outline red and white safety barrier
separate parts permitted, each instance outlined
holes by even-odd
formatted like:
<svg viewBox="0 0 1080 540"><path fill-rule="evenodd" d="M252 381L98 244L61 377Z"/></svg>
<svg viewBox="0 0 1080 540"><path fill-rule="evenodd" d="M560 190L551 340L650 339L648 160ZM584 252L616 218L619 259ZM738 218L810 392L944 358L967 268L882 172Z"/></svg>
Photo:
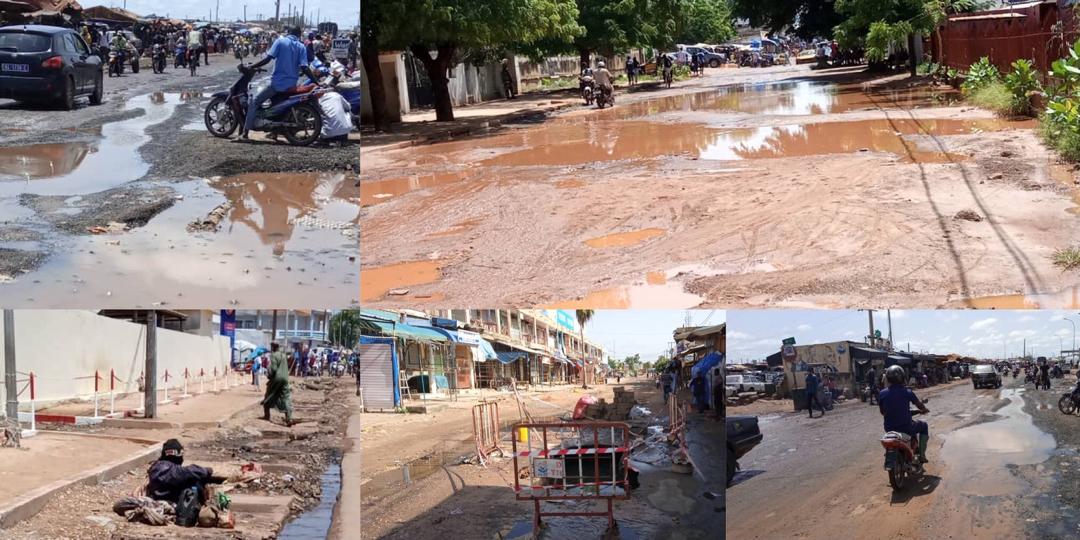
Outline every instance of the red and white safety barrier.
<svg viewBox="0 0 1080 540"><path fill-rule="evenodd" d="M543 450L521 451L517 452L517 457L544 457L555 456L578 455L605 454L612 454L625 452L629 449L622 447L604 447L602 448L583 448L563 449Z"/></svg>

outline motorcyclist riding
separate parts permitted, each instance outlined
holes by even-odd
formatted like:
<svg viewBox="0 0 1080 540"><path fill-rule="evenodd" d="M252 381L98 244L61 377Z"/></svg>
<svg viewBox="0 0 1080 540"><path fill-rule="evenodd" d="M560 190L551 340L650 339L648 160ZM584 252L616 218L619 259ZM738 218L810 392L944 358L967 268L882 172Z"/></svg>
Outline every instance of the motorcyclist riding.
<svg viewBox="0 0 1080 540"><path fill-rule="evenodd" d="M315 80L320 79L309 69L306 48L300 40L301 32L300 27L296 26L289 29L288 35L278 38L262 60L252 65L240 68L244 70L258 69L272 61L275 62L271 78L271 83L261 90L248 105L244 127L239 140L249 140L249 132L254 128L258 111L262 104L271 99L277 94L284 93L296 87L301 72Z"/></svg>
<svg viewBox="0 0 1080 540"><path fill-rule="evenodd" d="M925 422L913 420L908 404L914 404L919 411L926 415L929 411L923 403L905 383L907 379L904 369L896 364L886 369L885 376L890 386L881 391L878 398L880 411L884 418L884 428L886 432L891 431L905 433L918 439L918 454L919 462L924 464L928 461L925 454L928 441L928 426Z"/></svg>
<svg viewBox="0 0 1080 540"><path fill-rule="evenodd" d="M606 65L603 61L597 63L597 69L594 73L595 83L599 91L605 91L610 95L613 91L613 78L611 72L606 69Z"/></svg>

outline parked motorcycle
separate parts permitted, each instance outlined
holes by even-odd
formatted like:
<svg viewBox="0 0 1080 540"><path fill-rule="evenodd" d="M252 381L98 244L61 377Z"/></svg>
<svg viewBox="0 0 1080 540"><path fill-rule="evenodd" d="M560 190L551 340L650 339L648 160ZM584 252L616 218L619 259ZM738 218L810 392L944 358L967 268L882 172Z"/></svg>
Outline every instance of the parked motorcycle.
<svg viewBox="0 0 1080 540"><path fill-rule="evenodd" d="M334 90L340 94L349 102L353 126L358 130L360 129L360 117L361 95L362 83L358 73L355 75L348 72L344 65L336 61L331 64L330 71L331 75L330 84Z"/></svg>
<svg viewBox="0 0 1080 540"><path fill-rule="evenodd" d="M595 82L592 76L588 75L579 76L579 85L582 97L585 102L586 106L591 106L595 99Z"/></svg>
<svg viewBox="0 0 1080 540"><path fill-rule="evenodd" d="M167 63L165 47L160 44L154 44L152 50L151 59L152 57L152 69L154 73L159 74L164 73Z"/></svg>
<svg viewBox="0 0 1080 540"><path fill-rule="evenodd" d="M598 108L602 109L606 106L614 106L614 97L613 90L608 87L601 87L596 94L596 103Z"/></svg>
<svg viewBox="0 0 1080 540"><path fill-rule="evenodd" d="M884 467L888 474L890 484L895 492L901 490L909 478L920 476L924 473L924 469L917 456L918 450L918 438L899 432L891 431L886 433L881 437L880 442L885 449L885 462ZM910 413L914 416L922 413L914 410Z"/></svg>
<svg viewBox="0 0 1080 540"><path fill-rule="evenodd" d="M133 74L138 74L140 70L140 55L138 50L132 48L129 54L131 70Z"/></svg>
<svg viewBox="0 0 1080 540"><path fill-rule="evenodd" d="M290 144L297 146L309 146L318 140L322 130L322 119L318 99L321 94L316 85L306 85L294 88L291 92L275 97L268 107L262 107L258 112L254 130L283 135ZM238 68L242 75L229 91L214 93L204 112L204 122L207 129L215 137L228 138L243 124L249 103L254 95L249 87L255 75L267 71L260 68L251 68L242 64Z"/></svg>

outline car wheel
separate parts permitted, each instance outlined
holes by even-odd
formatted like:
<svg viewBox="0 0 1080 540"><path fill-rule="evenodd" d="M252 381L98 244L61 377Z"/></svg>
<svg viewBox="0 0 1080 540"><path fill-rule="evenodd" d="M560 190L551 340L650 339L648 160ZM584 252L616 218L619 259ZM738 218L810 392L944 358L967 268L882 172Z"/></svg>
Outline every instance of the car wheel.
<svg viewBox="0 0 1080 540"><path fill-rule="evenodd" d="M93 93L90 97L90 104L95 106L101 104L103 100L103 76L99 72L96 78L95 88Z"/></svg>
<svg viewBox="0 0 1080 540"><path fill-rule="evenodd" d="M59 105L61 109L69 111L74 109L74 80L69 76L65 78L65 85L59 99Z"/></svg>
<svg viewBox="0 0 1080 540"><path fill-rule="evenodd" d="M712 59L711 61L710 59L709 66L712 68L717 68L720 66L720 62L716 59Z"/></svg>

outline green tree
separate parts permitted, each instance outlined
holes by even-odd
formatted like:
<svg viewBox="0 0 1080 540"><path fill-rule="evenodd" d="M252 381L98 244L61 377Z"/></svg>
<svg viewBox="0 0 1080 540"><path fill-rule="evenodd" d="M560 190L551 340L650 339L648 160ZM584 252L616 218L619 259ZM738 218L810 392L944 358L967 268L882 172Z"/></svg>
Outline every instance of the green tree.
<svg viewBox="0 0 1080 540"><path fill-rule="evenodd" d="M450 121L454 119L452 102L449 90L449 70L472 51L500 49L516 44L527 44L545 40L552 42L568 42L582 32L577 22L578 10L574 0L400 0L395 2L383 2L379 31L380 49L397 50L408 48L423 64L432 85L437 121Z"/></svg>
<svg viewBox="0 0 1080 540"><path fill-rule="evenodd" d="M575 313L579 328L581 345L583 350L585 349L584 328L587 323L595 316L595 310L587 309L578 309ZM589 366L586 361L582 370L582 388L587 388L587 375L589 372ZM583 353L583 362L585 359Z"/></svg>
<svg viewBox="0 0 1080 540"><path fill-rule="evenodd" d="M670 363L670 359L665 355L660 355L656 361L653 365L653 370L658 373L663 371Z"/></svg>
<svg viewBox="0 0 1080 540"><path fill-rule="evenodd" d="M389 116L386 106L386 94L379 57L381 42L382 30L386 19L388 2L368 2L366 6L362 8L359 53L368 81L369 95L372 108L372 119L375 128L380 131L387 129Z"/></svg>
<svg viewBox="0 0 1080 540"><path fill-rule="evenodd" d="M637 373L637 368L640 364L640 354L635 354L630 356L625 357L622 363L626 368L631 376L635 376Z"/></svg>
<svg viewBox="0 0 1080 540"><path fill-rule="evenodd" d="M361 332L360 317L359 311L355 310L343 310L333 315L329 324L329 340L332 344L352 348L356 347Z"/></svg>
<svg viewBox="0 0 1080 540"><path fill-rule="evenodd" d="M836 0L732 0L732 11L735 16L748 19L752 26L764 28L770 32L786 30L790 33L806 39L817 37L828 37L832 35L833 28L844 20L843 16L836 11Z"/></svg>
<svg viewBox="0 0 1080 540"><path fill-rule="evenodd" d="M680 12L677 37L677 42L688 44L702 43L715 44L723 43L731 39L736 33L734 28L730 2L726 0L683 0Z"/></svg>
<svg viewBox="0 0 1080 540"><path fill-rule="evenodd" d="M578 22L585 30L572 41L581 62L590 62L593 52L609 57L634 47L650 46L660 48L671 47L675 41L683 0L576 0L578 11ZM551 52L560 52L555 48Z"/></svg>

